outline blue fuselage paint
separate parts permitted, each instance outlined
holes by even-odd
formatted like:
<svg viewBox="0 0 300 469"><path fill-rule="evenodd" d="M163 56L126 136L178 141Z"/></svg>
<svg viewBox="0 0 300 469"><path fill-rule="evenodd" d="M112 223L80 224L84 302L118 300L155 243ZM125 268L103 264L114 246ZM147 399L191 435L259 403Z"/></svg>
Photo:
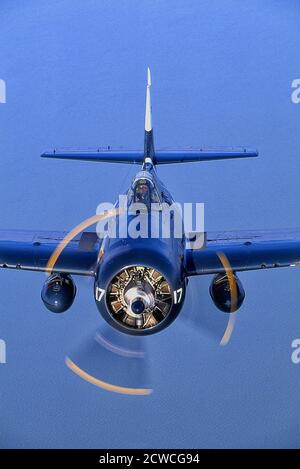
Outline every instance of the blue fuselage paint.
<svg viewBox="0 0 300 469"><path fill-rule="evenodd" d="M148 233L146 237L138 237L134 239L129 236L125 237L107 237L103 244L103 253L98 266L95 282L95 296L97 307L106 321L121 331L133 334L145 335L160 331L169 325L178 315L183 305L186 287L186 278L184 268L185 238L183 229L181 238L175 236L171 216L170 237L163 237L161 232L155 239L151 235L151 212L140 215L147 218ZM161 273L171 287L172 297L172 307L166 318L154 327L147 329L131 329L119 324L110 313L107 304L106 292L114 276L124 269L133 266L142 266L152 268ZM133 182L142 178L151 181L153 189L158 195L161 202L169 206L174 202L170 194L159 179L154 166L147 159L141 171L136 174ZM134 215L127 215L126 220L128 226L132 220ZM97 296L97 291L104 292ZM180 296L175 294L180 290ZM131 192L131 187L127 194ZM130 204L130 196L128 199Z"/></svg>

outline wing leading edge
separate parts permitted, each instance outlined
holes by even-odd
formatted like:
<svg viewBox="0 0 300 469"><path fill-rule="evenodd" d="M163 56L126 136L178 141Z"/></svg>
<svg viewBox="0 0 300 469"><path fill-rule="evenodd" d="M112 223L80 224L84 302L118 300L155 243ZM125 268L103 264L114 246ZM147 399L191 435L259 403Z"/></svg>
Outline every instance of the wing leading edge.
<svg viewBox="0 0 300 469"><path fill-rule="evenodd" d="M51 256L58 244L62 242L67 232L48 231L26 231L14 230L8 231L0 230L0 268L6 268L47 272L47 264ZM50 270L53 272L64 272L75 275L81 275L94 276L100 245L100 241L96 233L88 232L83 232L78 235L70 242L66 244L53 269Z"/></svg>
<svg viewBox="0 0 300 469"><path fill-rule="evenodd" d="M221 253L225 254L230 264L232 270L237 272L270 268L276 268L300 265L300 229L295 230L277 231L249 231L208 233L206 239L206 244L204 248L198 250L188 249L186 252L186 271L189 276L196 275L211 274L223 272L224 268L219 256Z"/></svg>
<svg viewBox="0 0 300 469"><path fill-rule="evenodd" d="M272 231L260 231L249 231L208 233L206 237L206 246L202 249L196 250L190 249L186 250L186 271L188 276L211 274L223 272L224 268L218 254L224 253L228 259L233 272L300 265L300 230ZM62 242L67 232L48 231L40 231L0 230L0 268L6 268L46 272L48 262L57 245ZM64 272L76 275L94 276L101 242L96 233L90 232L83 232L75 237L71 242L67 244L52 270L54 272Z"/></svg>

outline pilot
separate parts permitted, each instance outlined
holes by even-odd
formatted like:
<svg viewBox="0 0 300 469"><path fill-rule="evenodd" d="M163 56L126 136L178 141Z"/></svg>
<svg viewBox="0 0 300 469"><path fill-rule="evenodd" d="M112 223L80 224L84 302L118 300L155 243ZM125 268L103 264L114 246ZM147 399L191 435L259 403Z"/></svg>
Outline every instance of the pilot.
<svg viewBox="0 0 300 469"><path fill-rule="evenodd" d="M149 203L150 197L148 184L144 181L142 181L138 183L135 191L135 202L138 203L142 203L147 205Z"/></svg>

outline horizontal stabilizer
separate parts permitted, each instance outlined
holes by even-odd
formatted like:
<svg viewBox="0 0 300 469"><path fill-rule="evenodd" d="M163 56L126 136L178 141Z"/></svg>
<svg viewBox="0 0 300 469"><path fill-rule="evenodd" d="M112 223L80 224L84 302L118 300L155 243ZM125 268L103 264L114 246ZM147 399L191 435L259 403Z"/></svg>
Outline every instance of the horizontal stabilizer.
<svg viewBox="0 0 300 469"><path fill-rule="evenodd" d="M102 148L91 150L64 150L56 149L52 151L44 153L40 156L46 158L61 159L73 160L86 161L97 162L120 163L125 163L142 164L144 160L144 152L137 150L113 150L109 148L101 149Z"/></svg>
<svg viewBox="0 0 300 469"><path fill-rule="evenodd" d="M204 147L196 148L182 149L159 150L155 152L155 163L158 164L184 163L215 160L230 159L252 157L258 156L258 151L255 149L243 147L222 147L218 148Z"/></svg>
<svg viewBox="0 0 300 469"><path fill-rule="evenodd" d="M153 158L153 164L165 164L193 162L239 158L254 157L258 156L258 150L244 147L225 147L217 148L201 147L203 148L175 149L157 150ZM144 160L144 152L141 150L114 150L109 147L104 149L100 148L93 150L62 150L58 149L44 153L40 156L47 158L76 160L98 162L121 163L127 163L142 164Z"/></svg>

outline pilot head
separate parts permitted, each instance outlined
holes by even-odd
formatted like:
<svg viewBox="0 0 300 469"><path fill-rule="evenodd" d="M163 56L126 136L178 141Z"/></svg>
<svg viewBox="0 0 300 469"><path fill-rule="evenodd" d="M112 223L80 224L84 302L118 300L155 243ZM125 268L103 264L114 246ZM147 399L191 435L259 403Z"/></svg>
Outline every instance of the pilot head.
<svg viewBox="0 0 300 469"><path fill-rule="evenodd" d="M149 189L148 184L144 181L142 181L137 184L137 185L135 193L135 202L147 204L149 201Z"/></svg>

